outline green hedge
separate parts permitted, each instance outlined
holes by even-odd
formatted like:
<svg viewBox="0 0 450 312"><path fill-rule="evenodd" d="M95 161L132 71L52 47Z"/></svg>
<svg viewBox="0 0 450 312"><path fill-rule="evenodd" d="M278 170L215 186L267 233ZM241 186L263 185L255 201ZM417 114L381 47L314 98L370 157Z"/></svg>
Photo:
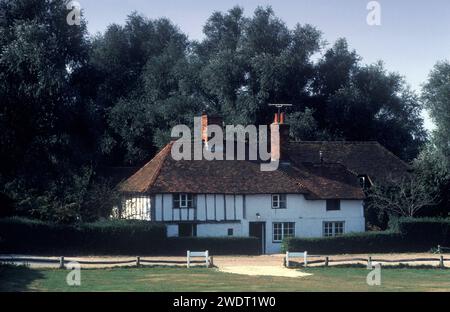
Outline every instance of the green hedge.
<svg viewBox="0 0 450 312"><path fill-rule="evenodd" d="M367 233L348 234L336 237L316 238L289 238L284 240L282 245L283 253L287 250L294 252L298 252L307 251L312 254L355 253L397 252L407 251L411 251L412 246L404 236L399 233L387 232L365 232Z"/></svg>
<svg viewBox="0 0 450 312"><path fill-rule="evenodd" d="M168 238L165 247L165 252L172 255L178 255L182 256L186 254L186 250L194 250L199 251L208 250L211 255L258 255L260 242L259 239L252 237L208 237L180 238Z"/></svg>
<svg viewBox="0 0 450 312"><path fill-rule="evenodd" d="M107 221L80 225L76 226L58 225L20 218L0 219L0 253L14 253L60 255L68 256L73 255L184 255L187 249L209 250L213 254L257 254L258 242L255 238L166 238L166 229L163 224L144 221Z"/></svg>
<svg viewBox="0 0 450 312"><path fill-rule="evenodd" d="M418 252L426 252L438 245L446 246L450 246L450 219L426 218L401 218L395 221L398 232L393 231L379 232L371 232L348 234L337 237L321 238L290 238L285 240L282 247L283 251L306 251L316 254L351 253Z"/></svg>
<svg viewBox="0 0 450 312"><path fill-rule="evenodd" d="M416 241L427 242L433 247L436 247L437 245L441 245L450 247L450 219L436 218L403 218L399 220L398 226L400 232L409 238Z"/></svg>

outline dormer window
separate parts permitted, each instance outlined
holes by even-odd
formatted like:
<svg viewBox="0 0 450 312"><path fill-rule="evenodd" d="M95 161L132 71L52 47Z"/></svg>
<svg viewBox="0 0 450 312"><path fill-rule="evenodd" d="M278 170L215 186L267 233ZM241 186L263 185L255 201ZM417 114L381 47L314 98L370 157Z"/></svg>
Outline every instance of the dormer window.
<svg viewBox="0 0 450 312"><path fill-rule="evenodd" d="M173 208L177 209L182 208L195 208L194 205L194 195L190 194L182 193L180 194L173 194Z"/></svg>
<svg viewBox="0 0 450 312"><path fill-rule="evenodd" d="M272 197L272 209L286 209L287 205L286 204L286 194L273 194Z"/></svg>

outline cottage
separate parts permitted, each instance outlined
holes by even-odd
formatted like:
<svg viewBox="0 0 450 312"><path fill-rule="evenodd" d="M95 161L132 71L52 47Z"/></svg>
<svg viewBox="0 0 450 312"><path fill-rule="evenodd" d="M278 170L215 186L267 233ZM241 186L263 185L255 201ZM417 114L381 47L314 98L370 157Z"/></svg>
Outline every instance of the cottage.
<svg viewBox="0 0 450 312"><path fill-rule="evenodd" d="M365 197L363 186L369 186L373 180L384 180L390 175L403 175L408 169L407 165L377 142L289 142L289 126L277 117L271 127L284 128L280 133L279 142L271 142L272 150L282 161L276 171L261 171L259 161L241 160L181 160L175 161L171 156L172 143L168 144L149 162L119 186L123 196L121 211L122 217L163 222L167 225L168 236L195 236L204 237L227 236L253 236L261 239L261 253L279 253L283 237L307 237L337 236L345 233L366 231L363 205ZM209 126L208 115L203 115L203 127ZM203 134L203 140L206 145L209 138ZM214 117L213 124L221 124Z"/></svg>

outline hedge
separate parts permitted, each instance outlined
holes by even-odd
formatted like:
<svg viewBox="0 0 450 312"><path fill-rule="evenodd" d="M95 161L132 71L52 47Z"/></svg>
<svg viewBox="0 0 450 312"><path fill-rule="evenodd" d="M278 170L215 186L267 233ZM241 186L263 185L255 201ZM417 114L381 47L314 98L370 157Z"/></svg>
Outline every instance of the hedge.
<svg viewBox="0 0 450 312"><path fill-rule="evenodd" d="M0 219L0 253L14 253L60 255L161 255L184 255L187 249L209 250L213 254L257 254L258 242L255 238L166 238L166 229L163 224L144 221L106 221L87 224L82 224L78 226L58 225L20 218Z"/></svg>
<svg viewBox="0 0 450 312"><path fill-rule="evenodd" d="M450 247L450 219L428 218L400 218L396 222L399 231L371 232L348 234L336 237L318 238L289 238L284 241L282 247L283 251L306 251L316 254L349 253L378 253L401 252L426 252L438 245L446 246Z"/></svg>
<svg viewBox="0 0 450 312"><path fill-rule="evenodd" d="M403 218L399 220L398 226L400 232L409 238L416 241L424 241L428 242L434 247L441 245L450 247L450 219L436 218Z"/></svg>
<svg viewBox="0 0 450 312"><path fill-rule="evenodd" d="M284 240L282 246L283 253L287 250L294 252L308 251L308 253L317 254L331 254L335 253L339 254L346 253L366 253L411 251L412 247L404 236L399 233L389 232L364 232L366 233L348 234L336 237L314 238L289 238Z"/></svg>

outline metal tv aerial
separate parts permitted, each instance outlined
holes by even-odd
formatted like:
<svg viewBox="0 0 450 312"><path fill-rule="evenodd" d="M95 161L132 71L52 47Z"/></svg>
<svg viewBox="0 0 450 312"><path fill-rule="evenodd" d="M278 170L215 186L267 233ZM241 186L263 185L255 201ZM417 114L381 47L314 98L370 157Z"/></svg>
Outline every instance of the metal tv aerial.
<svg viewBox="0 0 450 312"><path fill-rule="evenodd" d="M278 108L278 114L282 113L281 112L281 109L284 107L290 107L294 105L290 104L280 104L282 103L278 104L270 103L267 105L272 106Z"/></svg>

